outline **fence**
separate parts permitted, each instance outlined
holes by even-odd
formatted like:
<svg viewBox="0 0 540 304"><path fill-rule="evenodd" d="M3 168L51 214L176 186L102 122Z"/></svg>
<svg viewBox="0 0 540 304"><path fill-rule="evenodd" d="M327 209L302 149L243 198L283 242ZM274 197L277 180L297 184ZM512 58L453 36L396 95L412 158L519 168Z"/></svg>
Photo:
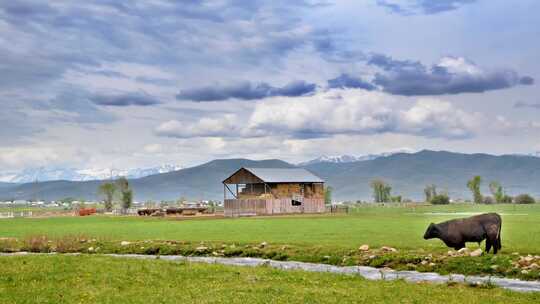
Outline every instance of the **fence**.
<svg viewBox="0 0 540 304"><path fill-rule="evenodd" d="M226 199L224 203L224 216L238 216L261 215L281 214L304 213L321 213L325 212L324 199L310 199L304 198L301 202L286 198L284 199Z"/></svg>

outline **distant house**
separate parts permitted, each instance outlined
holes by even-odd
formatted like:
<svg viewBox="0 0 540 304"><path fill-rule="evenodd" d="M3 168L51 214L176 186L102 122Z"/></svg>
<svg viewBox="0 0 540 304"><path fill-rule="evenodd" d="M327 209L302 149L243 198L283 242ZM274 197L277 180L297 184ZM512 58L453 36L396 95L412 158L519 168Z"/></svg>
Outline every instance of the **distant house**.
<svg viewBox="0 0 540 304"><path fill-rule="evenodd" d="M223 181L224 189L224 212L226 216L263 215L297 213L321 213L325 211L324 198L324 181L305 169L295 168L285 169L279 168L241 168Z"/></svg>

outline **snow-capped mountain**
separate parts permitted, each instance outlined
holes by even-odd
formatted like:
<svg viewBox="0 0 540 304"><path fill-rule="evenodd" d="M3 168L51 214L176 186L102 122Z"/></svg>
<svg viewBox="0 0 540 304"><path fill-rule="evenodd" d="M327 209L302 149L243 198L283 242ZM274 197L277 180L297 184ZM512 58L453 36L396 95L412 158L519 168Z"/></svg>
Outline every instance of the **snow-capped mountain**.
<svg viewBox="0 0 540 304"><path fill-rule="evenodd" d="M184 168L180 165L166 164L157 167L143 168L137 168L121 170L108 168L89 168L85 169L65 168L49 168L43 167L28 169L26 169L20 172L11 172L0 174L0 181L14 183L25 183L39 181L65 180L74 181L79 181L98 180L118 177L122 176L133 179L166 172L176 171Z"/></svg>
<svg viewBox="0 0 540 304"><path fill-rule="evenodd" d="M317 158L304 162L298 163L299 166L305 166L320 163L348 163L352 162L372 160L377 158L390 156L399 153L413 153L414 151L410 149L402 149L394 151L375 154L369 154L358 156L349 155L329 156L321 156Z"/></svg>

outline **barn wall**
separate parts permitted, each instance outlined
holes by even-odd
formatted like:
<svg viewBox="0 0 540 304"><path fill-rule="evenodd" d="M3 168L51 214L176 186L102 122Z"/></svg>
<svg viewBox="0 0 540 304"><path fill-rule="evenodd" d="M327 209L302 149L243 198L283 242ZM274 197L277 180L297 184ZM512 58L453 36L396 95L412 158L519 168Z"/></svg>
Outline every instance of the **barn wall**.
<svg viewBox="0 0 540 304"><path fill-rule="evenodd" d="M281 199L226 199L224 205L224 215L230 217L238 216L259 215L285 214L300 213L321 213L325 212L324 199L309 199L307 198L303 199L301 206L292 206L292 199L288 198L283 198Z"/></svg>

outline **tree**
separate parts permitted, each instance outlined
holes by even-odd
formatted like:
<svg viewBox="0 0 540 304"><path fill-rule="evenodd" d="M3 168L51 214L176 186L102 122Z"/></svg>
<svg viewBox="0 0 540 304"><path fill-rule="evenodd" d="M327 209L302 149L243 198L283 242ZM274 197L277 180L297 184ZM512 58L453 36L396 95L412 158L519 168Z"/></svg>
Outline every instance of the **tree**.
<svg viewBox="0 0 540 304"><path fill-rule="evenodd" d="M514 203L517 204L533 204L535 203L535 199L531 196L528 194L520 194L514 198Z"/></svg>
<svg viewBox="0 0 540 304"><path fill-rule="evenodd" d="M116 182L119 192L120 190L121 200L121 205L124 212L131 207L133 199L133 193L131 189L130 188L128 180L124 177L120 177Z"/></svg>
<svg viewBox="0 0 540 304"><path fill-rule="evenodd" d="M499 204L504 202L504 199L505 195L502 187L499 182L495 181L493 181L489 184L489 188L492 195L495 201L495 202Z"/></svg>
<svg viewBox="0 0 540 304"><path fill-rule="evenodd" d="M374 201L378 203L391 201L391 186L382 180L376 179L377 180L372 180L370 185L373 190Z"/></svg>
<svg viewBox="0 0 540 304"><path fill-rule="evenodd" d="M103 195L104 197L105 210L109 212L112 211L114 194L115 194L116 190L116 185L111 182L107 182L102 184L99 186L99 193Z"/></svg>
<svg viewBox="0 0 540 304"><path fill-rule="evenodd" d="M473 199L474 203L480 204L484 201L483 200L480 188L481 184L482 181L481 176L476 176L467 182L467 186L471 191L473 194Z"/></svg>
<svg viewBox="0 0 540 304"><path fill-rule="evenodd" d="M427 202L431 202L434 197L438 195L437 194L436 185L432 184L433 185L427 185L424 190L425 198L426 198L425 201Z"/></svg>
<svg viewBox="0 0 540 304"><path fill-rule="evenodd" d="M332 202L332 196L333 188L330 186L328 186L324 188L324 197L325 203L326 205L330 205Z"/></svg>
<svg viewBox="0 0 540 304"><path fill-rule="evenodd" d="M438 194L431 198L430 203L436 205L445 205L450 203L450 200L448 195L444 193L442 194Z"/></svg>

